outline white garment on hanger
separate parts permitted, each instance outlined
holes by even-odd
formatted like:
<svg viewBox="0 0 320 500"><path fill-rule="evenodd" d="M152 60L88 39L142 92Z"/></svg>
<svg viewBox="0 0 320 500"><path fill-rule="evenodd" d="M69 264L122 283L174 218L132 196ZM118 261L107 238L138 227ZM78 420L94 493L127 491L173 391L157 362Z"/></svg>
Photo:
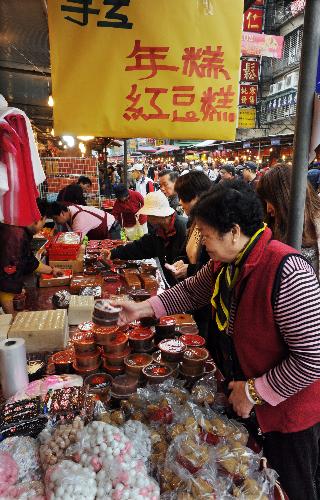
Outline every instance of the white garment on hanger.
<svg viewBox="0 0 320 500"><path fill-rule="evenodd" d="M24 116L28 135L30 151L34 175L35 183L38 187L46 178L40 159L38 151L36 145L30 121L26 114L22 110L13 107L9 107L4 97L0 93L0 119L3 119L7 116L11 114L21 115Z"/></svg>

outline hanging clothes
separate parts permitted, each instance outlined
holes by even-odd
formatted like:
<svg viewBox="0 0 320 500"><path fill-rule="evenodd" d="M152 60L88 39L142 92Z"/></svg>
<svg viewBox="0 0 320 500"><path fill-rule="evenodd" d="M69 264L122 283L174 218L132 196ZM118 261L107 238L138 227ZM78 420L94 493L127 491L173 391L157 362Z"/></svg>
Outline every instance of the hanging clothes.
<svg viewBox="0 0 320 500"><path fill-rule="evenodd" d="M15 108L10 108L6 106L6 102L2 96L0 96L0 221L9 224L20 226L27 226L40 219L41 216L36 203L36 199L39 195L37 185L41 183L45 180L45 176L36 147L30 122L24 112Z"/></svg>

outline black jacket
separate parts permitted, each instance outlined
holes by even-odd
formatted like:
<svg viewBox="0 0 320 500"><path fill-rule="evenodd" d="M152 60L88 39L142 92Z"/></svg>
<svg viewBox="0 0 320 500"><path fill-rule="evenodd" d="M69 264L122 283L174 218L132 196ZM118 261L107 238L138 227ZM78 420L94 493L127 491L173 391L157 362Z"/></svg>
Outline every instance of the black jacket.
<svg viewBox="0 0 320 500"><path fill-rule="evenodd" d="M30 274L36 270L39 265L39 262L34 255L31 249L32 234L25 227L6 225L8 224L0 224L0 290L4 292L15 293L21 293L23 286L24 276Z"/></svg>
<svg viewBox="0 0 320 500"><path fill-rule="evenodd" d="M177 194L174 194L170 196L169 195L168 199L170 207L174 209L178 215L183 215L183 209L179 203L179 198Z"/></svg>
<svg viewBox="0 0 320 500"><path fill-rule="evenodd" d="M172 273L168 271L164 268L164 264L167 263L171 264L176 260L180 253L180 250L186 237L186 227L187 219L180 216L176 216L174 227L175 227L176 234L168 238L166 243L152 228L150 233L145 235L140 239L122 246L117 247L111 251L111 258L113 259L117 258L126 260L145 259L158 257L163 269L165 275L169 283L173 284L177 282L173 280Z"/></svg>

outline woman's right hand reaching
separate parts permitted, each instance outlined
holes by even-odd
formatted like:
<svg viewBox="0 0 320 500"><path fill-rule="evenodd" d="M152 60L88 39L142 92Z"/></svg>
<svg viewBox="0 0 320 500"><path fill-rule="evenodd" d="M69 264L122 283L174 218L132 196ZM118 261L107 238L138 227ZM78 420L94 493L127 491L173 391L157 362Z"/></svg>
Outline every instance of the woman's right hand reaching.
<svg viewBox="0 0 320 500"><path fill-rule="evenodd" d="M151 306L148 301L146 301L139 303L133 301L129 301L117 302L110 302L115 307L121 307L122 309L119 315L118 324L119 326L123 326L141 318L146 317L154 317L154 312Z"/></svg>

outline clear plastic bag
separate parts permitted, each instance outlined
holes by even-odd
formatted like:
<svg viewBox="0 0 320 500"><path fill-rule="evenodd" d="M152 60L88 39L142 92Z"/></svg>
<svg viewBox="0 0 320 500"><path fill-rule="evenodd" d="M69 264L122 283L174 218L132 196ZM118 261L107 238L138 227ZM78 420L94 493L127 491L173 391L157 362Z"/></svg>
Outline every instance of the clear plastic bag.
<svg viewBox="0 0 320 500"><path fill-rule="evenodd" d="M181 478L188 478L188 473L193 475L209 465L215 471L215 452L213 447L209 447L207 444L200 441L199 436L188 434L180 434L173 440L168 449L165 464L165 468L171 470Z"/></svg>
<svg viewBox="0 0 320 500"><path fill-rule="evenodd" d="M139 422L128 423L125 430L129 433L130 439L121 429L103 422L93 422L86 426L78 437L78 442L67 451L84 468L93 472L96 476L97 491L96 498L101 499L109 498L115 500L125 498L135 500L141 496L147 499L154 500L160 497L158 485L148 474L145 463L151 445L149 437L144 426L139 426ZM142 438L139 449L139 440L132 439L134 430L138 431L138 427Z"/></svg>
<svg viewBox="0 0 320 500"><path fill-rule="evenodd" d="M78 500L82 499L89 500L94 500L97 492L96 478L96 474L91 470L71 461L65 460L56 465L49 468L46 473L45 478L45 482L46 496L48 500L61 500L65 499L72 500Z"/></svg>
<svg viewBox="0 0 320 500"><path fill-rule="evenodd" d="M6 452L0 452L0 495L5 496L7 489L12 486L17 482L19 473L18 465L12 457L10 453Z"/></svg>
<svg viewBox="0 0 320 500"><path fill-rule="evenodd" d="M130 420L125 423L122 429L127 438L129 439L133 446L136 450L137 454L136 455L137 459L141 459L145 463L147 463L150 457L152 445L151 440L151 435L149 430L147 426L138 421Z"/></svg>
<svg viewBox="0 0 320 500"><path fill-rule="evenodd" d="M138 460L134 460L129 464L120 464L113 461L108 468L102 468L97 474L97 500L104 500L107 498L114 500L121 500L125 498L133 500L141 499L150 500L156 500L160 498L160 491L158 483L152 478L148 474L147 470L142 461Z"/></svg>
<svg viewBox="0 0 320 500"><path fill-rule="evenodd" d="M0 443L0 452L8 452L16 463L18 467L19 475L19 481L24 482L38 481L42 478L39 456L38 444L36 439L29 437L19 436L21 437L12 437L7 439Z"/></svg>
<svg viewBox="0 0 320 500"><path fill-rule="evenodd" d="M39 436L39 440L41 444L40 449L40 458L43 469L47 471L47 467L55 465L69 455L67 451L71 445L76 443L84 426L83 421L77 416L70 424L59 424L54 427L47 426L47 427Z"/></svg>
<svg viewBox="0 0 320 500"><path fill-rule="evenodd" d="M236 447L232 447L227 444L220 444L215 449L218 468L221 474L231 477L235 485L241 485L247 478L251 478L254 472L258 471L260 463L260 456L256 454L250 449L240 444Z"/></svg>
<svg viewBox="0 0 320 500"><path fill-rule="evenodd" d="M232 492L235 497L241 500L266 500L273 499L274 488L278 475L274 470L267 468L260 472L253 473L251 477L245 479L241 486L234 486Z"/></svg>
<svg viewBox="0 0 320 500"><path fill-rule="evenodd" d="M202 405L213 405L215 401L215 397L217 392L217 383L214 374L208 374L202 378L196 383L192 389L191 393L191 397L193 401L197 404Z"/></svg>

